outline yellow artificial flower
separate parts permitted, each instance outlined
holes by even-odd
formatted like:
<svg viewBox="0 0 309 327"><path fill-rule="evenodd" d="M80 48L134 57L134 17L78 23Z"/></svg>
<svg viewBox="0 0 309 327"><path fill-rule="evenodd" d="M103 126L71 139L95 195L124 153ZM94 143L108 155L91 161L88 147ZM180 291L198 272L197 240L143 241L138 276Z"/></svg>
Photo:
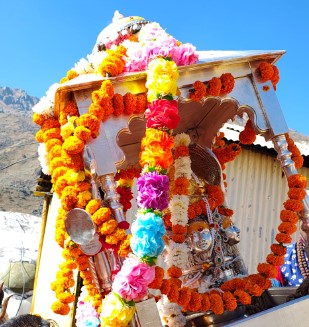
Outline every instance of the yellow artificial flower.
<svg viewBox="0 0 309 327"><path fill-rule="evenodd" d="M172 61L161 58L156 58L150 62L148 68L148 72L146 86L148 89L148 94L147 98L149 102L151 102L159 97L160 98L168 95L174 97L177 93L177 83L179 75L177 65Z"/></svg>
<svg viewBox="0 0 309 327"><path fill-rule="evenodd" d="M126 327L131 321L135 311L135 306L128 306L122 301L120 296L112 292L107 295L102 302L102 312L100 317L101 319L101 327Z"/></svg>

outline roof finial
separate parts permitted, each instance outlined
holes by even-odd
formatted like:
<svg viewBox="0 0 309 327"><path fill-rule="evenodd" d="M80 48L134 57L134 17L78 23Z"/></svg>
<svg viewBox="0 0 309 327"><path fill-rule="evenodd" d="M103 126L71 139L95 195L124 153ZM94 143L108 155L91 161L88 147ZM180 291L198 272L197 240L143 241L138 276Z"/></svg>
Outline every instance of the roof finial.
<svg viewBox="0 0 309 327"><path fill-rule="evenodd" d="M124 17L117 9L114 13L114 16L112 20L113 23L117 22L119 20Z"/></svg>

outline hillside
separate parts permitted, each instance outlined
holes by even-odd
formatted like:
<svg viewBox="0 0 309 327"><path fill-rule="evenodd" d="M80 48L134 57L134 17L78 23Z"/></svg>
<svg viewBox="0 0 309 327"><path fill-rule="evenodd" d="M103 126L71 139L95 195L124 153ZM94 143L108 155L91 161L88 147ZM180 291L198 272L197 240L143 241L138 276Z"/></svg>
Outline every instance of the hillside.
<svg viewBox="0 0 309 327"><path fill-rule="evenodd" d="M38 145L35 139L35 134L38 128L32 121L32 112L31 108L38 102L38 98L28 95L24 90L7 87L0 87L0 211L20 212L35 215L40 215L43 199L39 197L34 197L33 193L35 189L40 172L40 166L37 157L37 151Z"/></svg>

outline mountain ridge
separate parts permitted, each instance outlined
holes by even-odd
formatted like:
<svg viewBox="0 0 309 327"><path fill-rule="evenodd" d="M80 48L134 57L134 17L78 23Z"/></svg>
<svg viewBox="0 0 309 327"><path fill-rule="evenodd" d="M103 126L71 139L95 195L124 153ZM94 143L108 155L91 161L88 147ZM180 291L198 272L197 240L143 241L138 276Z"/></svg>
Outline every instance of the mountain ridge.
<svg viewBox="0 0 309 327"><path fill-rule="evenodd" d="M17 212L39 216L42 210L43 199L39 197L34 197L34 192L41 169L39 164L37 151L38 145L35 135L39 127L34 124L32 120L32 107L40 100L36 97L29 95L26 91L5 86L0 88L0 188L0 211Z"/></svg>

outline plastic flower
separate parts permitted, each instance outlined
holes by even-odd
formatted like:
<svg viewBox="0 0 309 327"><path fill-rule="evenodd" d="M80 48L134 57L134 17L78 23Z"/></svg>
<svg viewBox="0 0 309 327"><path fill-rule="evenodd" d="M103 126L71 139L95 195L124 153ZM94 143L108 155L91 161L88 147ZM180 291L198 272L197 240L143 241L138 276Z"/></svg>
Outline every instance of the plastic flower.
<svg viewBox="0 0 309 327"><path fill-rule="evenodd" d="M113 292L111 292L106 296L102 302L102 311L100 317L101 323L101 327L127 327L133 316L135 311L135 306L128 306L121 298L121 297Z"/></svg>
<svg viewBox="0 0 309 327"><path fill-rule="evenodd" d="M147 209L157 209L161 211L167 208L168 202L169 178L165 175L160 175L155 171L147 173L139 178L137 184L138 195L137 196L137 202L139 207Z"/></svg>
<svg viewBox="0 0 309 327"><path fill-rule="evenodd" d="M163 221L161 217L151 212L145 213L147 214L138 213L137 219L133 222L131 227L131 231L133 235L131 239L131 246L132 250L138 257L142 257L146 256L151 257L157 257L162 251L164 247L164 243L162 238L165 233L165 229Z"/></svg>
<svg viewBox="0 0 309 327"><path fill-rule="evenodd" d="M145 116L147 120L147 125L146 123L147 128L160 128L165 127L169 129L175 129L178 125L180 121L180 118L178 114L178 108L177 101L174 100L170 101L164 99L154 100L151 104L149 104L148 108L145 112Z"/></svg>
<svg viewBox="0 0 309 327"><path fill-rule="evenodd" d="M124 262L122 268L115 277L113 285L113 291L119 294L123 298L127 301L137 301L143 299L147 294L148 284L152 282L155 277L155 268L151 267L144 263L138 261L136 258L132 257L133 258L127 258Z"/></svg>
<svg viewBox="0 0 309 327"><path fill-rule="evenodd" d="M89 302L79 301L78 303L75 317L76 321L76 327L85 327L83 326L92 327L98 327L100 323L99 316L94 307Z"/></svg>
<svg viewBox="0 0 309 327"><path fill-rule="evenodd" d="M164 258L167 265L168 266L176 266L182 269L185 269L187 264L187 260L189 252L189 249L187 245L183 243L176 243L172 241L171 240L167 246L167 250L165 254L164 253Z"/></svg>
<svg viewBox="0 0 309 327"><path fill-rule="evenodd" d="M177 91L177 83L179 75L177 66L175 62L166 60L162 58L156 58L149 63L148 68L148 73L146 85L148 89L148 101L151 102L159 97L163 97L168 95L171 96L175 96Z"/></svg>
<svg viewBox="0 0 309 327"><path fill-rule="evenodd" d="M181 308L178 304L169 302L167 297L163 296L158 302L157 305L160 315L161 321L164 326L177 326L181 327L186 325L186 319L182 313Z"/></svg>

